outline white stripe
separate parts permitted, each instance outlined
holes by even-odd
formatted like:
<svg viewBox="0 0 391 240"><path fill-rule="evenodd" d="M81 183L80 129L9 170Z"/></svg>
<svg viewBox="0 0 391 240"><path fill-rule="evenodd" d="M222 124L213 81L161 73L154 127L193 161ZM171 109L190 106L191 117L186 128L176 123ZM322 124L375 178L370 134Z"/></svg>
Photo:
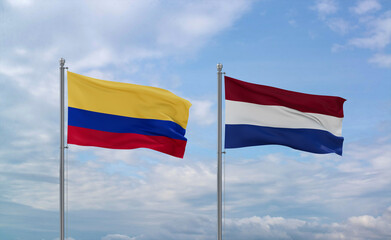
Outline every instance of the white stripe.
<svg viewBox="0 0 391 240"><path fill-rule="evenodd" d="M263 126L269 127L290 128L298 129L299 128L326 130L337 136L342 136L342 118L340 118L323 114L309 113L301 112L297 110L281 106L276 106L262 105L242 102L227 100L225 100L225 105L226 109L225 120L226 124L245 124Z"/></svg>

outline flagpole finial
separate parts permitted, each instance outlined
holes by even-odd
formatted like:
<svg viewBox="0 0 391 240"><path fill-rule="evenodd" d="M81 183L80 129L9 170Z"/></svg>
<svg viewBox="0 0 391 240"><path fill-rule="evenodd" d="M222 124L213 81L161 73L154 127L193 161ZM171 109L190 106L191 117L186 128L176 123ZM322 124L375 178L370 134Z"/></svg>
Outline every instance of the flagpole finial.
<svg viewBox="0 0 391 240"><path fill-rule="evenodd" d="M223 64L219 63L217 65L217 70L220 71L222 70L223 66Z"/></svg>
<svg viewBox="0 0 391 240"><path fill-rule="evenodd" d="M65 62L65 59L63 58L61 58L60 61L59 61L61 66L64 66Z"/></svg>

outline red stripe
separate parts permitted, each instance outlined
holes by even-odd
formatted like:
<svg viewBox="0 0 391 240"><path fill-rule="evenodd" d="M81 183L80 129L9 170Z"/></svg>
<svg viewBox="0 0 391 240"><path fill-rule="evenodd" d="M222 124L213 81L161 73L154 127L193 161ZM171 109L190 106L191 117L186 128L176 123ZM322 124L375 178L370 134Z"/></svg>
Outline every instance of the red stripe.
<svg viewBox="0 0 391 240"><path fill-rule="evenodd" d="M115 149L125 149L148 148L180 158L183 158L187 141L169 138L162 136L153 136L130 133L115 133L96 130L72 126L68 126L68 144L73 144L85 146L91 146Z"/></svg>
<svg viewBox="0 0 391 240"><path fill-rule="evenodd" d="M285 90L273 87L255 84L242 81L229 77L225 76L225 99L234 101L238 101L266 105L272 105L288 107L303 112L323 114L342 118L344 116L343 111L343 105L346 100L340 97L307 94Z"/></svg>

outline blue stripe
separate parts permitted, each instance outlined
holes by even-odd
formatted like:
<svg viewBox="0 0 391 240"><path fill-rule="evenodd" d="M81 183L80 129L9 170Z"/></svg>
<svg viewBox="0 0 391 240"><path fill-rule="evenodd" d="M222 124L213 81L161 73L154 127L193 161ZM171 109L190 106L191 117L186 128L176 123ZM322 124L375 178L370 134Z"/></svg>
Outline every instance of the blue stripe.
<svg viewBox="0 0 391 240"><path fill-rule="evenodd" d="M301 129L279 128L237 124L225 124L225 148L238 148L250 146L265 145L284 145L299 150L315 153L335 153L342 156L342 149L344 138L342 137L338 137L324 130L310 129Z"/></svg>
<svg viewBox="0 0 391 240"><path fill-rule="evenodd" d="M175 139L187 140L184 136L186 131L178 124L174 122L164 120L146 119L134 118L121 116L102 113L85 110L76 108L68 107L68 125L72 126L85 128L116 133L133 133L154 136L164 136Z"/></svg>

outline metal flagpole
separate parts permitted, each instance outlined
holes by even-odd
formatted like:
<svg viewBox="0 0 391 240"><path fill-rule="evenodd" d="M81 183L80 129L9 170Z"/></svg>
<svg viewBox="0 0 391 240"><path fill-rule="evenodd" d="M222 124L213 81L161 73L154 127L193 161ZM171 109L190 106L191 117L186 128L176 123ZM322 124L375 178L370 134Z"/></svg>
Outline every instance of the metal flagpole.
<svg viewBox="0 0 391 240"><path fill-rule="evenodd" d="M59 174L60 178L60 228L60 240L64 240L64 148L65 150L64 141L64 88L64 74L65 66L64 68L65 60L66 59L61 58L60 61L60 122L61 120L60 129L60 170Z"/></svg>
<svg viewBox="0 0 391 240"><path fill-rule="evenodd" d="M218 91L218 154L218 158L217 179L217 195L218 204L217 202L218 208L217 216L218 218L218 240L222 240L222 70L223 66L220 62L218 65L217 63L217 69Z"/></svg>

